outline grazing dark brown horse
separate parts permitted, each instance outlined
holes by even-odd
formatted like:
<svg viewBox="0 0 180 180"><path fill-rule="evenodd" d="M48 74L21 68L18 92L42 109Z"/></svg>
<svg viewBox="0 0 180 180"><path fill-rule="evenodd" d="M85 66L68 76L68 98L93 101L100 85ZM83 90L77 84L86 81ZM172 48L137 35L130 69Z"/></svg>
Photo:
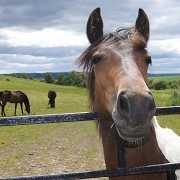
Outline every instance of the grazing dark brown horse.
<svg viewBox="0 0 180 180"><path fill-rule="evenodd" d="M48 95L49 101L48 105L49 105L49 103L51 108L55 108L55 99L57 95L55 91L55 90L52 89L48 91Z"/></svg>
<svg viewBox="0 0 180 180"><path fill-rule="evenodd" d="M126 146L125 150L126 160L126 167L133 167L164 163L167 161L158 146L154 128L152 120L156 110L154 99L147 86L147 72L149 64L151 64L151 57L146 49L149 36L149 21L145 12L140 8L134 27L118 29L114 32L107 34L103 34L103 22L100 13L100 8L96 8L90 15L87 24L87 36L91 45L82 53L78 60L79 65L84 67L84 71L87 71L88 80L87 87L89 91L89 96L90 102L94 111L98 112L100 117L99 122L99 129L102 139L105 161L107 169L119 168L118 155L118 143L123 141ZM166 180L167 178L166 173L158 173L156 174L135 175L131 176L115 177L109 178L115 180Z"/></svg>
<svg viewBox="0 0 180 180"><path fill-rule="evenodd" d="M1 91L0 94L0 100L2 103L2 109L1 114L2 116L6 116L5 111L5 106L7 102L11 103L15 103L15 108L14 115L16 115L17 104L20 103L21 109L22 114L24 114L23 109L23 102L25 106L25 109L29 115L30 111L30 107L29 100L26 94L20 91Z"/></svg>

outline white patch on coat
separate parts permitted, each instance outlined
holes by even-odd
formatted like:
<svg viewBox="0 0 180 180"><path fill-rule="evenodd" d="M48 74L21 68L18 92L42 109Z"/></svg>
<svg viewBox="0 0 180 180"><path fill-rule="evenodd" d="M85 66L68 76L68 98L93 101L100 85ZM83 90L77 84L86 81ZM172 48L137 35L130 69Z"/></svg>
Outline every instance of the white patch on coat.
<svg viewBox="0 0 180 180"><path fill-rule="evenodd" d="M179 136L172 130L168 128L164 128L160 127L156 118L155 116L152 120L155 130L157 140L158 144L159 147L166 158L170 163L180 163L180 136ZM177 180L180 180L180 170L176 170Z"/></svg>

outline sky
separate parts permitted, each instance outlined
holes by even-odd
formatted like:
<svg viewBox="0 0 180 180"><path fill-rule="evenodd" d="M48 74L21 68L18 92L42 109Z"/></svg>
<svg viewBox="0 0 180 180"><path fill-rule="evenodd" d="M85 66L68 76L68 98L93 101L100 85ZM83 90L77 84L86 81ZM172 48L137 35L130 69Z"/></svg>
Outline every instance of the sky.
<svg viewBox="0 0 180 180"><path fill-rule="evenodd" d="M0 74L19 73L33 73L56 72L66 72L74 70L81 71L75 63L78 57L89 45L86 35L86 24L90 13L97 7L101 7L101 14L104 24L104 32L113 32L119 27L128 27L134 25L137 17L139 8L143 8L148 16L150 23L150 38L148 46L148 50L152 57L152 65L149 69L149 73L180 73L180 0L104 0L21 0L0 0Z"/></svg>

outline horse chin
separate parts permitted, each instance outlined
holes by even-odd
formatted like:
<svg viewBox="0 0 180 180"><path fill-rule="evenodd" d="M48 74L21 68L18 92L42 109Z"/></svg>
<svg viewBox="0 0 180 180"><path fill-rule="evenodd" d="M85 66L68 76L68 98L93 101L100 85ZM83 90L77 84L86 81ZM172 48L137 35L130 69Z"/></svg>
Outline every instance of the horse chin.
<svg viewBox="0 0 180 180"><path fill-rule="evenodd" d="M118 134L122 140L124 140L126 146L129 147L138 147L143 145L146 138L150 133L150 123L149 125L147 124L145 128L145 125L140 126L135 128L132 128L130 125L128 128L128 123L127 125L126 120L121 117L117 111L115 107L112 113L112 117Z"/></svg>
<svg viewBox="0 0 180 180"><path fill-rule="evenodd" d="M130 148L134 148L138 147L143 146L145 140L148 136L150 132L150 129L149 131L141 132L132 132L134 131L129 132L116 125L115 124L116 129L118 133L118 134L123 141L124 139L124 142L126 146L126 147Z"/></svg>
<svg viewBox="0 0 180 180"><path fill-rule="evenodd" d="M150 133L150 128L148 128L143 131L142 132L142 128L138 130L133 130L126 128L123 122L126 121L122 119L118 114L114 112L112 115L117 132L120 137L124 142L126 146L126 147L131 148L133 148L143 146L144 143L146 138Z"/></svg>

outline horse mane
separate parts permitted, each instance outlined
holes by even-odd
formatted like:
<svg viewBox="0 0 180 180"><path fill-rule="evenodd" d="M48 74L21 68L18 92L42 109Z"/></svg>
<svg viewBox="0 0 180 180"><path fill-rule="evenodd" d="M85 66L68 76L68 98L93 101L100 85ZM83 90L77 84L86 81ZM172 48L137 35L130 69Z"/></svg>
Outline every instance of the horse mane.
<svg viewBox="0 0 180 180"><path fill-rule="evenodd" d="M24 98L24 103L28 104L29 106L29 100L27 96L24 92L20 91L15 91L20 93L23 94Z"/></svg>
<svg viewBox="0 0 180 180"><path fill-rule="evenodd" d="M83 66L83 71L86 73L87 77L87 89L89 92L89 100L91 108L94 110L94 99L95 101L94 92L95 85L94 80L95 78L93 68L93 64L92 57L95 51L101 46L107 46L113 43L118 42L122 42L127 40L131 40L132 37L135 38L135 39L137 43L135 48L145 48L147 42L143 41L142 40L141 36L140 34L136 35L134 28L135 27L131 27L129 28L119 28L114 32L105 34L99 38L84 51L77 60L77 64L80 66ZM139 36L139 40L138 38Z"/></svg>

